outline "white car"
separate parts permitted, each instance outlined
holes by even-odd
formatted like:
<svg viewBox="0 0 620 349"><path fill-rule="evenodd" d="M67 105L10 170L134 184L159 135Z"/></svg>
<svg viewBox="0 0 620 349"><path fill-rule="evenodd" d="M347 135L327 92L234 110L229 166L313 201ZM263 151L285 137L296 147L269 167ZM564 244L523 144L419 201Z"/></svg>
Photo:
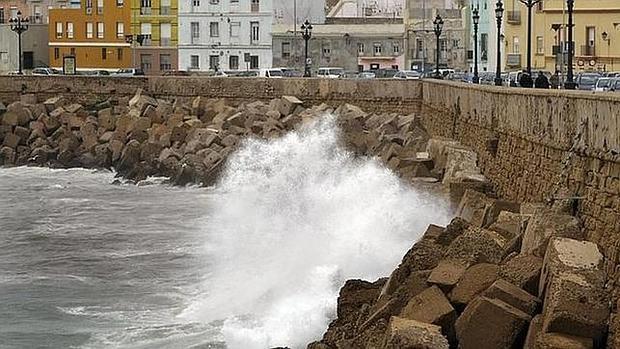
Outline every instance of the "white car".
<svg viewBox="0 0 620 349"><path fill-rule="evenodd" d="M142 69L132 68L122 68L124 69L120 69L110 76L121 77L141 76L145 75Z"/></svg>
<svg viewBox="0 0 620 349"><path fill-rule="evenodd" d="M411 70L407 70L409 71L399 71L393 78L397 79L418 80L421 79L421 75L419 72Z"/></svg>
<svg viewBox="0 0 620 349"><path fill-rule="evenodd" d="M341 77L345 74L345 72L343 68L319 68L317 76L321 78L336 79L340 78Z"/></svg>
<svg viewBox="0 0 620 349"><path fill-rule="evenodd" d="M50 68L34 68L32 71L32 75L43 76L56 75L60 74L60 71Z"/></svg>
<svg viewBox="0 0 620 349"><path fill-rule="evenodd" d="M608 91L610 87L612 80L612 78L606 77L602 77L597 80L594 90L598 92L601 92Z"/></svg>
<svg viewBox="0 0 620 349"><path fill-rule="evenodd" d="M270 69L261 69L259 72L259 77L266 78L281 78L285 75L281 69L272 68Z"/></svg>

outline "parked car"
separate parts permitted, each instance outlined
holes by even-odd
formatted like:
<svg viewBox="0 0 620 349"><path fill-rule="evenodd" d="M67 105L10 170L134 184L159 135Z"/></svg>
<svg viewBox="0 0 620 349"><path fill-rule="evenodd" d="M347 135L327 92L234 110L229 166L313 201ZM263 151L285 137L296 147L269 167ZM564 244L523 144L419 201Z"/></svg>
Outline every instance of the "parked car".
<svg viewBox="0 0 620 349"><path fill-rule="evenodd" d="M32 71L32 75L42 76L57 75L61 74L61 72L59 70L51 68L40 67L38 68L34 68Z"/></svg>
<svg viewBox="0 0 620 349"><path fill-rule="evenodd" d="M376 78L383 79L390 79L395 77L395 75L400 71L396 69L390 69L380 68L382 69L372 70L375 74Z"/></svg>
<svg viewBox="0 0 620 349"><path fill-rule="evenodd" d="M324 68L319 68L317 75L318 77L323 78L334 79L341 78L345 73L344 69L342 68L330 67L326 67Z"/></svg>
<svg viewBox="0 0 620 349"><path fill-rule="evenodd" d="M144 76L145 75L143 70L138 68L123 68L112 74L112 76L119 77Z"/></svg>
<svg viewBox="0 0 620 349"><path fill-rule="evenodd" d="M357 79L374 79L376 78L376 74L373 72L365 71L357 74Z"/></svg>
<svg viewBox="0 0 620 349"><path fill-rule="evenodd" d="M620 92L620 77L616 77L612 79L609 84L608 91L619 92Z"/></svg>
<svg viewBox="0 0 620 349"><path fill-rule="evenodd" d="M577 85L579 90L587 90L589 91L594 90L596 82L601 76L597 73L582 73L580 74L579 74L576 80Z"/></svg>
<svg viewBox="0 0 620 349"><path fill-rule="evenodd" d="M282 71L284 77L302 77L304 73L293 68L283 67L280 68L272 68L274 69L278 69Z"/></svg>
<svg viewBox="0 0 620 349"><path fill-rule="evenodd" d="M508 86L513 87L520 87L519 80L520 82L521 75L524 73L521 71L514 71L508 73L507 82Z"/></svg>
<svg viewBox="0 0 620 349"><path fill-rule="evenodd" d="M412 70L409 70L405 71L400 71L393 77L396 79L416 80L417 80L421 79L421 75L419 72Z"/></svg>
<svg viewBox="0 0 620 349"><path fill-rule="evenodd" d="M191 75L188 71L180 70L168 70L163 73L162 76L189 76Z"/></svg>
<svg viewBox="0 0 620 349"><path fill-rule="evenodd" d="M614 78L606 77L600 77L596 82L594 87L594 91L601 92L607 91L608 90L613 79Z"/></svg>
<svg viewBox="0 0 620 349"><path fill-rule="evenodd" d="M259 72L259 77L268 78L280 78L284 77L284 72L280 69L274 68L270 68L272 69L261 69Z"/></svg>

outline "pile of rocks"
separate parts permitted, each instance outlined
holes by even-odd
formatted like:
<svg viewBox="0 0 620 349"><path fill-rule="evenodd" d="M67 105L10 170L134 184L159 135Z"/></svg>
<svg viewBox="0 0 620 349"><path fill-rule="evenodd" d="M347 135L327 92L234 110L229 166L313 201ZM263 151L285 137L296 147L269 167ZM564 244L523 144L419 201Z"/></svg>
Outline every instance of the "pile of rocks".
<svg viewBox="0 0 620 349"><path fill-rule="evenodd" d="M354 106L346 104L334 109L324 104L308 108L295 96L287 96L264 103L260 101L231 105L224 99L207 99L200 96L187 101L156 99L138 90L133 99L111 98L104 100L91 100L85 104L73 103L71 96L58 96L39 103L35 95L22 95L20 100L5 107L0 103L0 165L34 165L61 167L112 168L121 176L137 182L153 175L169 177L177 185L195 184L212 185L223 167L226 159L245 137L275 138L311 119L317 118L329 112L336 114L343 129L344 140L359 154L378 156L393 169L397 169L406 177L428 175L424 159L418 161L416 154L426 143L428 136L414 115L405 116L394 114L369 114Z"/></svg>
<svg viewBox="0 0 620 349"><path fill-rule="evenodd" d="M551 207L541 204L517 203L496 199L490 193L488 184L477 168L471 151L445 140L430 140L428 148L438 166L432 172L445 174L443 181L461 197L455 217L447 227L429 226L422 239L411 248L389 278L371 282L351 279L340 291L336 320L332 322L322 340L309 345L308 349L375 348L460 348L467 349L525 348L566 349L605 348L610 314L610 305L602 256L596 244L584 241L581 221L570 214L570 204L561 201Z"/></svg>

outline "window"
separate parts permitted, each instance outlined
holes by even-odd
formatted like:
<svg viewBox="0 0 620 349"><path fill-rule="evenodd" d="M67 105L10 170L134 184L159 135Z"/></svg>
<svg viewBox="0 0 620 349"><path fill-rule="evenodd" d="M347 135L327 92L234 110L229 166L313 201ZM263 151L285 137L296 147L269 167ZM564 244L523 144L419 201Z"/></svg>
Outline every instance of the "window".
<svg viewBox="0 0 620 349"><path fill-rule="evenodd" d="M537 36L536 39L536 52L539 56L540 55L544 54L544 41L542 36Z"/></svg>
<svg viewBox="0 0 620 349"><path fill-rule="evenodd" d="M99 14L103 14L103 0L97 0L97 13Z"/></svg>
<svg viewBox="0 0 620 349"><path fill-rule="evenodd" d="M10 10L10 18L14 18L18 16L17 15L18 9L15 7L11 7Z"/></svg>
<svg viewBox="0 0 620 349"><path fill-rule="evenodd" d="M397 55L400 53L400 43L396 42L394 42L393 45L393 52L396 56Z"/></svg>
<svg viewBox="0 0 620 349"><path fill-rule="evenodd" d="M86 0L86 6L85 4L86 10L86 14L90 15L91 13L92 15L92 9L93 5L92 0Z"/></svg>
<svg viewBox="0 0 620 349"><path fill-rule="evenodd" d="M259 35L260 31L259 30L259 22L253 22L250 22L251 32L251 43L253 44L257 44L260 38Z"/></svg>
<svg viewBox="0 0 620 349"><path fill-rule="evenodd" d="M381 43L375 43L373 44L374 50L374 55L381 55L382 51L382 47Z"/></svg>
<svg viewBox="0 0 620 349"><path fill-rule="evenodd" d="M117 38L124 38L124 23L122 22L117 22L116 25L116 32Z"/></svg>
<svg viewBox="0 0 620 349"><path fill-rule="evenodd" d="M74 36L74 27L72 22L67 22L66 25L66 32L67 38L72 39Z"/></svg>
<svg viewBox="0 0 620 349"><path fill-rule="evenodd" d="M231 22L230 25L230 37L239 37L240 30L241 26L241 23L239 22Z"/></svg>
<svg viewBox="0 0 620 349"><path fill-rule="evenodd" d="M60 49L58 48L54 48L54 59L56 59L56 60L60 58Z"/></svg>
<svg viewBox="0 0 620 349"><path fill-rule="evenodd" d="M4 24L5 22L5 17L4 8L0 8L0 24Z"/></svg>
<svg viewBox="0 0 620 349"><path fill-rule="evenodd" d="M257 56L250 56L250 69L259 69L259 57Z"/></svg>
<svg viewBox="0 0 620 349"><path fill-rule="evenodd" d="M0 52L0 63L6 63L4 64L8 63L8 52Z"/></svg>
<svg viewBox="0 0 620 349"><path fill-rule="evenodd" d="M160 26L160 45L163 46L170 46L171 44L171 23L161 23Z"/></svg>
<svg viewBox="0 0 620 349"><path fill-rule="evenodd" d="M107 58L107 48L102 48L101 51L101 56L102 60L106 60Z"/></svg>
<svg viewBox="0 0 620 349"><path fill-rule="evenodd" d="M89 38L93 38L93 32L94 26L92 22L87 22L86 25L86 37Z"/></svg>
<svg viewBox="0 0 620 349"><path fill-rule="evenodd" d="M63 23L61 22L56 22L56 37L57 39L61 39L63 36Z"/></svg>
<svg viewBox="0 0 620 349"><path fill-rule="evenodd" d="M212 70L216 71L219 70L219 62L220 56L218 55L210 55L209 58L209 69Z"/></svg>
<svg viewBox="0 0 620 349"><path fill-rule="evenodd" d="M543 11L544 7L544 5L543 0L541 0L541 1L537 3L537 7L536 10L539 11Z"/></svg>
<svg viewBox="0 0 620 349"><path fill-rule="evenodd" d="M239 56L234 55L229 57L229 69L232 70L238 70L239 68Z"/></svg>
<svg viewBox="0 0 620 349"><path fill-rule="evenodd" d="M124 0L116 0L116 3L117 7L123 7L124 5Z"/></svg>
<svg viewBox="0 0 620 349"><path fill-rule="evenodd" d="M210 22L210 37L219 37L219 23L217 22Z"/></svg>
<svg viewBox="0 0 620 349"><path fill-rule="evenodd" d="M151 54L141 54L140 57L140 66L143 71L146 72L150 71L152 68L152 58Z"/></svg>
<svg viewBox="0 0 620 349"><path fill-rule="evenodd" d="M170 0L161 0L160 5L160 14L163 15L170 15Z"/></svg>
<svg viewBox="0 0 620 349"><path fill-rule="evenodd" d="M483 33L481 34L480 43L480 48L481 60L483 61L487 61L488 59L488 35L487 33Z"/></svg>
<svg viewBox="0 0 620 349"><path fill-rule="evenodd" d="M104 38L104 23L102 22L98 22L97 25L97 38L102 39Z"/></svg>
<svg viewBox="0 0 620 349"><path fill-rule="evenodd" d="M322 50L322 55L325 57L330 57L331 53L331 47L329 43L327 43L323 45Z"/></svg>
<svg viewBox="0 0 620 349"><path fill-rule="evenodd" d="M512 53L518 54L519 53L520 53L519 37L518 36L514 36L513 38L513 42Z"/></svg>
<svg viewBox="0 0 620 349"><path fill-rule="evenodd" d="M260 11L259 0L251 0L251 12L258 12Z"/></svg>
<svg viewBox="0 0 620 349"><path fill-rule="evenodd" d="M140 0L140 14L143 15L150 15L151 13L151 0Z"/></svg>
<svg viewBox="0 0 620 349"><path fill-rule="evenodd" d="M141 23L140 25L141 33L142 37L143 35L143 41L142 46L151 46L151 41L152 27L151 23Z"/></svg>
<svg viewBox="0 0 620 349"><path fill-rule="evenodd" d="M357 44L358 48L358 52L359 54L363 54L365 50L365 48L364 43L359 43Z"/></svg>
<svg viewBox="0 0 620 349"><path fill-rule="evenodd" d="M70 48L70 55L75 57L76 55L76 49L74 48Z"/></svg>
<svg viewBox="0 0 620 349"><path fill-rule="evenodd" d="M40 23L42 22L41 5L34 5L34 22L36 23Z"/></svg>
<svg viewBox="0 0 620 349"><path fill-rule="evenodd" d="M120 62L123 58L123 50L124 52L123 48L118 48L117 51L117 57Z"/></svg>
<svg viewBox="0 0 620 349"><path fill-rule="evenodd" d="M192 0L192 5L193 7L197 7L200 6L200 0Z"/></svg>
<svg viewBox="0 0 620 349"><path fill-rule="evenodd" d="M290 58L291 50L291 43L289 42L283 42L281 47L282 53L282 58Z"/></svg>
<svg viewBox="0 0 620 349"><path fill-rule="evenodd" d="M418 59L424 58L424 44L422 39L418 38L416 40L416 53L415 57Z"/></svg>
<svg viewBox="0 0 620 349"><path fill-rule="evenodd" d="M453 39L452 42L452 47L455 48L459 48L460 44L460 40L458 39Z"/></svg>
<svg viewBox="0 0 620 349"><path fill-rule="evenodd" d="M199 22L191 22L191 43L197 43L200 36L199 27Z"/></svg>
<svg viewBox="0 0 620 349"><path fill-rule="evenodd" d="M160 54L160 70L163 71L171 70L172 68L171 59L171 55L169 54Z"/></svg>
<svg viewBox="0 0 620 349"><path fill-rule="evenodd" d="M190 68L193 69L199 69L199 56L197 55L191 55L190 58Z"/></svg>
<svg viewBox="0 0 620 349"><path fill-rule="evenodd" d="M216 5L219 4L219 0L210 0L210 4Z"/></svg>

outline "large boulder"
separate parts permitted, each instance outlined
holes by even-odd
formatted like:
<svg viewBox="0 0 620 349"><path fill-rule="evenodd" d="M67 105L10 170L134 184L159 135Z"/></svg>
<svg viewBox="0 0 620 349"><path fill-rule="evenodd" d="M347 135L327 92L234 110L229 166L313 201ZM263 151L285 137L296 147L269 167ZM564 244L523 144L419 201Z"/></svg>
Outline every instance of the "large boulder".
<svg viewBox="0 0 620 349"><path fill-rule="evenodd" d="M477 264L467 269L455 287L449 295L450 301L461 310L478 295L484 291L495 282L498 277L499 266L495 264L481 263L482 264Z"/></svg>
<svg viewBox="0 0 620 349"><path fill-rule="evenodd" d="M537 295L538 293L539 283L543 261L543 259L532 255L517 255L501 265L499 272L499 277L523 289L533 295Z"/></svg>
<svg viewBox="0 0 620 349"><path fill-rule="evenodd" d="M448 349L449 345L448 341L441 333L441 327L413 320L410 320L397 317L392 317L389 324L384 349Z"/></svg>
<svg viewBox="0 0 620 349"><path fill-rule="evenodd" d="M479 228L468 227L465 232L457 237L450 245L445 253L446 258L456 259L464 261L469 264L488 263L497 264L501 262L507 242L502 236L493 231Z"/></svg>
<svg viewBox="0 0 620 349"><path fill-rule="evenodd" d="M558 237L564 237L579 240L583 240L583 234L581 225L579 219L573 216L561 214L542 213L533 215L530 219L524 234L523 239L521 253L526 254L533 254L539 257L544 257L547 246L551 238Z"/></svg>
<svg viewBox="0 0 620 349"><path fill-rule="evenodd" d="M410 299L406 306L402 310L399 316L406 319L416 320L422 322L436 325L441 327L444 334L449 338L453 337L454 327L454 323L457 317L457 313L441 290L436 286L432 286Z"/></svg>

